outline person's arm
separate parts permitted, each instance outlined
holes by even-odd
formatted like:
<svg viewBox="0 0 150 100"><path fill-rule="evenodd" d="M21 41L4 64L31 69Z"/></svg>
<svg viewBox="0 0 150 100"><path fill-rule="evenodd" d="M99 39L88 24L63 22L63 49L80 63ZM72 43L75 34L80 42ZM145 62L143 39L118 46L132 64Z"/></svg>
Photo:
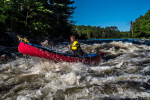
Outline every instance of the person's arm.
<svg viewBox="0 0 150 100"><path fill-rule="evenodd" d="M68 47L71 48L70 44Z"/></svg>

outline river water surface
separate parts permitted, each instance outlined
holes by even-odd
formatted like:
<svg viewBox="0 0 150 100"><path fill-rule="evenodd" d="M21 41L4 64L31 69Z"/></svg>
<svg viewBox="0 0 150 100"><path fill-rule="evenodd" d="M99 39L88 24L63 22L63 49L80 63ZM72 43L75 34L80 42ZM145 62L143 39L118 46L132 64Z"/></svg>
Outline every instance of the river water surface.
<svg viewBox="0 0 150 100"><path fill-rule="evenodd" d="M150 98L150 83L149 85L150 79L150 46L142 44L143 45L134 44L130 41L126 40L118 40L110 41L104 40L102 41L98 40L91 42L92 40L89 42L85 41L81 42L81 46L85 52L90 53L96 53L100 51L105 53L104 57L101 63L97 66L80 63L55 62L39 58L34 57L24 58L19 58L13 61L6 64L1 65L0 70L0 100L114 100L127 99L127 98L131 99L142 100L140 99L149 100ZM64 52L67 48L66 45L58 45L52 46Z"/></svg>

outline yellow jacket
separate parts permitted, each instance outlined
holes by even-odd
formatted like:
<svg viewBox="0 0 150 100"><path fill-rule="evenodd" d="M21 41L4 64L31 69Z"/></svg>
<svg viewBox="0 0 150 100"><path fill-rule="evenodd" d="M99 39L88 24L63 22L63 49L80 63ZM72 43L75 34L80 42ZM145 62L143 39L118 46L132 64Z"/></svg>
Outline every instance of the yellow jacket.
<svg viewBox="0 0 150 100"><path fill-rule="evenodd" d="M72 50L77 50L81 47L80 46L79 42L75 40L72 44L71 47Z"/></svg>

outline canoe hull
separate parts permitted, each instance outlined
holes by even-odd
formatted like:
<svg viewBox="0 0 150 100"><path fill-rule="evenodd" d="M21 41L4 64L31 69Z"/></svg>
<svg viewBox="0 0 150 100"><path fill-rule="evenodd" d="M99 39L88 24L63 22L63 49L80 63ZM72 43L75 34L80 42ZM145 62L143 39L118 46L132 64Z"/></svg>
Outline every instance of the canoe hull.
<svg viewBox="0 0 150 100"><path fill-rule="evenodd" d="M35 47L23 42L20 42L19 46L18 47L18 51L23 54L31 56L43 58L56 61L60 61L71 62L77 62L90 63L97 64L101 62L101 56L89 57L84 57L86 58L82 57L73 57L64 55L57 53L59 54L51 52L50 52L43 50L40 48Z"/></svg>

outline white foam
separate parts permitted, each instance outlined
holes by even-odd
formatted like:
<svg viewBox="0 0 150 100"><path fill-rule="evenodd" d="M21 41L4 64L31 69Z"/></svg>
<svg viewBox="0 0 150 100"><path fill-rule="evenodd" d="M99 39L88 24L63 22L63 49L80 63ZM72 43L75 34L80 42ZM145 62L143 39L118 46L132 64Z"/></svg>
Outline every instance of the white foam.
<svg viewBox="0 0 150 100"><path fill-rule="evenodd" d="M78 84L79 86L79 80L81 77L76 75L76 74L72 72L65 75L62 75L61 78L62 81L69 85L71 85Z"/></svg>
<svg viewBox="0 0 150 100"><path fill-rule="evenodd" d="M17 100L31 100L31 98L26 96L19 96L18 95Z"/></svg>

